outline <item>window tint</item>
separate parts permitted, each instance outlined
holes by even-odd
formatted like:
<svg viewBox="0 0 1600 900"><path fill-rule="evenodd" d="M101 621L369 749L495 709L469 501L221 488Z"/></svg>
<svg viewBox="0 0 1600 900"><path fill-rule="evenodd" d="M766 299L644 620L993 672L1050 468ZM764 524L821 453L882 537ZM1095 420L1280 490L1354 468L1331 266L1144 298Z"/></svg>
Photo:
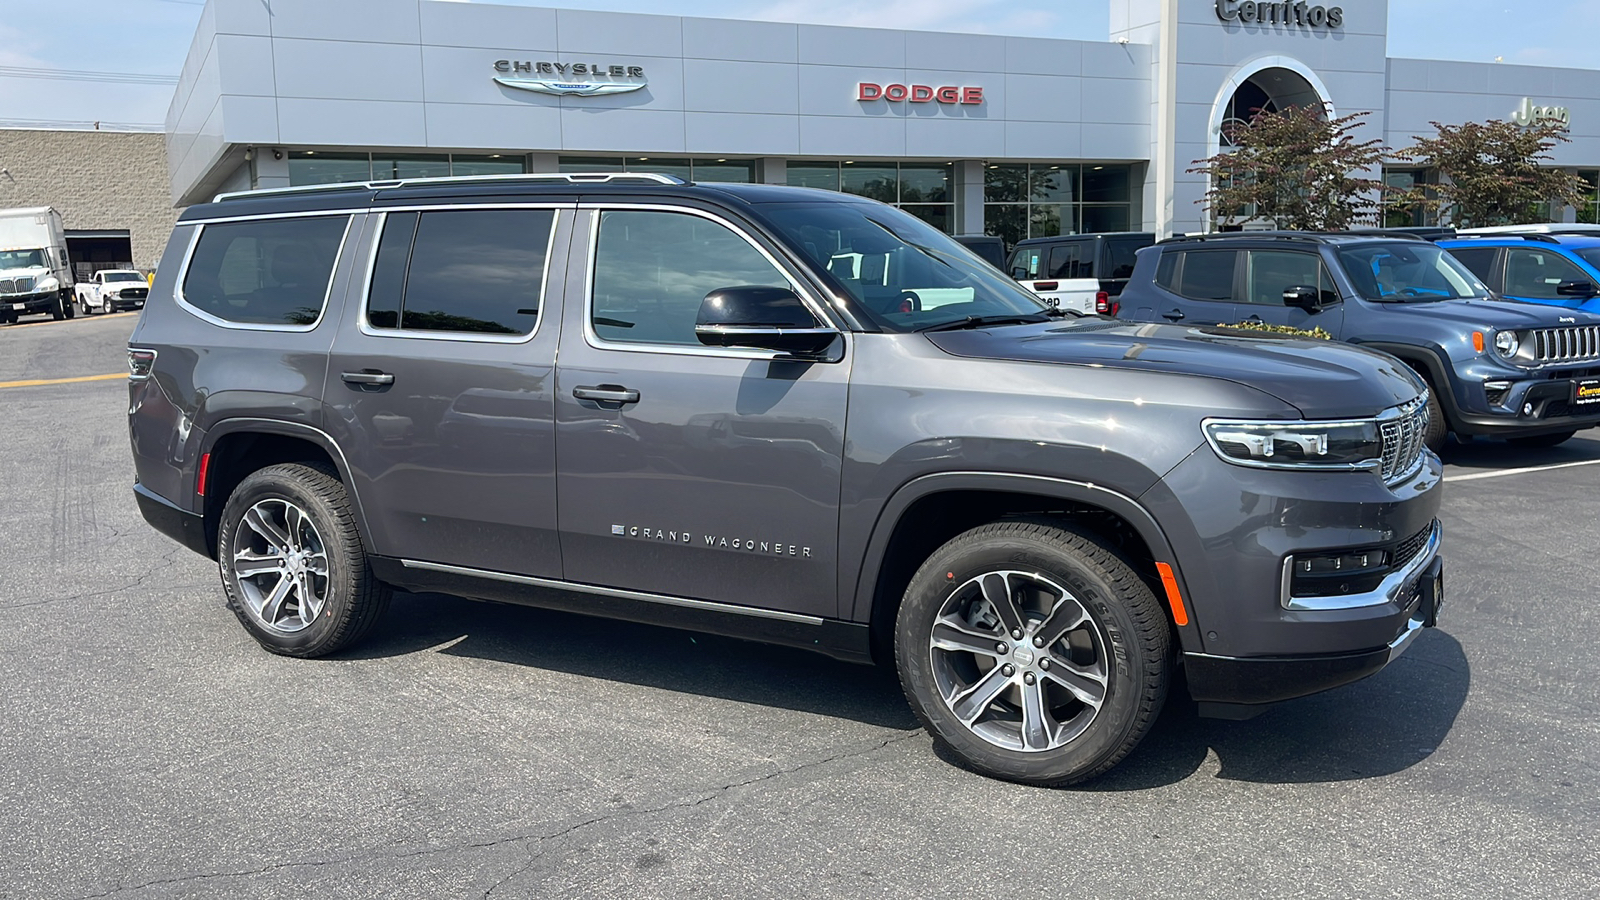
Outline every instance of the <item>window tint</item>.
<svg viewBox="0 0 1600 900"><path fill-rule="evenodd" d="M1082 242L1068 242L1051 247L1049 267L1050 278L1071 279L1092 277L1090 262L1087 257L1090 249Z"/></svg>
<svg viewBox="0 0 1600 900"><path fill-rule="evenodd" d="M1269 250L1252 250L1247 252L1246 291L1246 302L1257 305L1283 306L1282 293L1292 287L1309 286L1318 290L1322 303L1337 300L1331 279L1325 272L1320 257L1315 253Z"/></svg>
<svg viewBox="0 0 1600 900"><path fill-rule="evenodd" d="M1579 298L1564 297L1556 292L1560 282L1591 280L1574 263L1551 251L1508 248L1507 256L1504 293L1513 297L1549 300L1571 301Z"/></svg>
<svg viewBox="0 0 1600 900"><path fill-rule="evenodd" d="M1136 251L1151 244L1152 240L1148 238L1106 240L1103 254L1102 269L1099 277L1106 279L1125 279L1130 278L1136 263Z"/></svg>
<svg viewBox="0 0 1600 900"><path fill-rule="evenodd" d="M467 210L390 214L384 227L368 300L368 322L376 328L395 328L424 331L521 335L531 334L537 322L544 281L546 253L555 212L549 210L515 209Z"/></svg>
<svg viewBox="0 0 1600 900"><path fill-rule="evenodd" d="M1498 249L1492 248L1452 248L1448 251L1458 260L1488 285L1493 287L1494 283L1493 274L1494 262Z"/></svg>
<svg viewBox="0 0 1600 900"><path fill-rule="evenodd" d="M1177 293L1190 299L1228 301L1233 300L1233 286L1236 251L1188 251L1184 253Z"/></svg>
<svg viewBox="0 0 1600 900"><path fill-rule="evenodd" d="M237 323L279 325L311 325L321 317L333 268L348 222L348 216L330 216L223 223L204 226L183 282L183 296L188 304L218 318Z"/></svg>
<svg viewBox="0 0 1600 900"><path fill-rule="evenodd" d="M1176 293L1177 289L1176 278L1177 264L1182 254L1170 252L1163 252L1158 262L1155 278L1155 283L1166 290Z"/></svg>
<svg viewBox="0 0 1600 900"><path fill-rule="evenodd" d="M790 280L751 244L723 225L695 215L669 212L622 210L602 212L594 264L591 322L597 335L608 341L700 345L693 328L704 296L717 289L743 285L791 287ZM872 278L872 258L846 254L833 256L828 266L859 278Z"/></svg>

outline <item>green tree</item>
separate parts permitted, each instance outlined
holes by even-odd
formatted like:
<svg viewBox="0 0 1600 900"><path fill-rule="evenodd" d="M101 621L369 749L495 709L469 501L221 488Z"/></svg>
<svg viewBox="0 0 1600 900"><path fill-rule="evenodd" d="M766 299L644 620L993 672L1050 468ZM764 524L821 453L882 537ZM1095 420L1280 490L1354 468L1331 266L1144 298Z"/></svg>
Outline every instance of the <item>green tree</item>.
<svg viewBox="0 0 1600 900"><path fill-rule="evenodd" d="M1189 171L1210 176L1210 188L1201 202L1214 219L1234 217L1271 220L1279 228L1314 231L1336 231L1377 220L1383 183L1363 173L1377 169L1389 156L1380 139L1357 140L1354 133L1369 113L1359 112L1331 119L1323 107L1292 107L1279 112L1261 111L1227 134L1235 148L1197 162Z"/></svg>
<svg viewBox="0 0 1600 900"><path fill-rule="evenodd" d="M1545 204L1580 205L1584 202L1585 183L1575 174L1541 165L1551 160L1550 151L1557 143L1569 141L1561 124L1543 122L1526 128L1507 121L1490 120L1483 123L1468 122L1456 127L1430 121L1437 133L1434 137L1417 137L1415 145L1397 154L1403 160L1438 170L1438 183L1420 186L1390 198L1391 203L1445 214L1457 228L1528 223L1546 219Z"/></svg>

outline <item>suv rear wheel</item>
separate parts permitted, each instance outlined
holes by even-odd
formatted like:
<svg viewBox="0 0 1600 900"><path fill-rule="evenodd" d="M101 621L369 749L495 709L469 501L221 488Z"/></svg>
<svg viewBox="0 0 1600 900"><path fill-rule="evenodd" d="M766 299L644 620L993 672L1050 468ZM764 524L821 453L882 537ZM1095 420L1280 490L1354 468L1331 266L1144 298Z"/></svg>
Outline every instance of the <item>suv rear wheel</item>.
<svg viewBox="0 0 1600 900"><path fill-rule="evenodd" d="M391 590L373 576L355 522L347 492L331 471L309 464L279 464L262 469L245 478L228 498L218 528L218 560L228 604L249 633L268 651L288 656L317 657L335 652L362 638L387 606Z"/></svg>
<svg viewBox="0 0 1600 900"><path fill-rule="evenodd" d="M1050 521L1010 521L982 526L955 537L930 556L911 581L898 615L895 637L897 667L909 702L935 741L976 771L992 777L1039 785L1064 785L1088 779L1114 766L1143 738L1164 703L1171 668L1168 624L1151 590L1122 560L1092 538Z"/></svg>

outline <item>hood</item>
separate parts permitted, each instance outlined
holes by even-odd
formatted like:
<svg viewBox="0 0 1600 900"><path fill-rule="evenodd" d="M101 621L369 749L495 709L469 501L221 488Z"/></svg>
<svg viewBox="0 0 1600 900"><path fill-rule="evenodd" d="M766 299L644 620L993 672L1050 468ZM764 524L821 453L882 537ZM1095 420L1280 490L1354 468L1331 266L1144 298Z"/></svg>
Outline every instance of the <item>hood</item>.
<svg viewBox="0 0 1600 900"><path fill-rule="evenodd" d="M0 267L0 276L9 277L31 276L42 277L51 273L51 271L48 267L35 265L15 268L8 268Z"/></svg>
<svg viewBox="0 0 1600 900"><path fill-rule="evenodd" d="M1430 322L1447 322L1459 325L1464 331L1494 329L1505 330L1560 327L1574 325L1600 325L1600 316L1579 309L1510 300L1445 300L1433 302L1375 303L1369 305L1389 314L1406 317L1419 316Z"/></svg>
<svg viewBox="0 0 1600 900"><path fill-rule="evenodd" d="M1410 369L1393 357L1341 343L1270 335L1259 336L1233 329L1150 324L1087 319L1073 322L930 333L925 336L940 349L955 356L1165 372L1225 380L1260 390L1298 409L1307 418L1324 419L1365 417L1416 398L1423 386Z"/></svg>

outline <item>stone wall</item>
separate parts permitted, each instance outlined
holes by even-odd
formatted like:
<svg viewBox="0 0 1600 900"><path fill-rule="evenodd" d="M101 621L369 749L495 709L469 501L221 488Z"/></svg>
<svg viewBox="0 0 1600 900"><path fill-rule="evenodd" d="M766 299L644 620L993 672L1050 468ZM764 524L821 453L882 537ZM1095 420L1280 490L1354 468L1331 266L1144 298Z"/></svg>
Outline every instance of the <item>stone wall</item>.
<svg viewBox="0 0 1600 900"><path fill-rule="evenodd" d="M51 206L61 213L67 230L129 229L135 266L142 269L155 268L179 212L172 206L164 134L93 131L0 130L0 208Z"/></svg>

